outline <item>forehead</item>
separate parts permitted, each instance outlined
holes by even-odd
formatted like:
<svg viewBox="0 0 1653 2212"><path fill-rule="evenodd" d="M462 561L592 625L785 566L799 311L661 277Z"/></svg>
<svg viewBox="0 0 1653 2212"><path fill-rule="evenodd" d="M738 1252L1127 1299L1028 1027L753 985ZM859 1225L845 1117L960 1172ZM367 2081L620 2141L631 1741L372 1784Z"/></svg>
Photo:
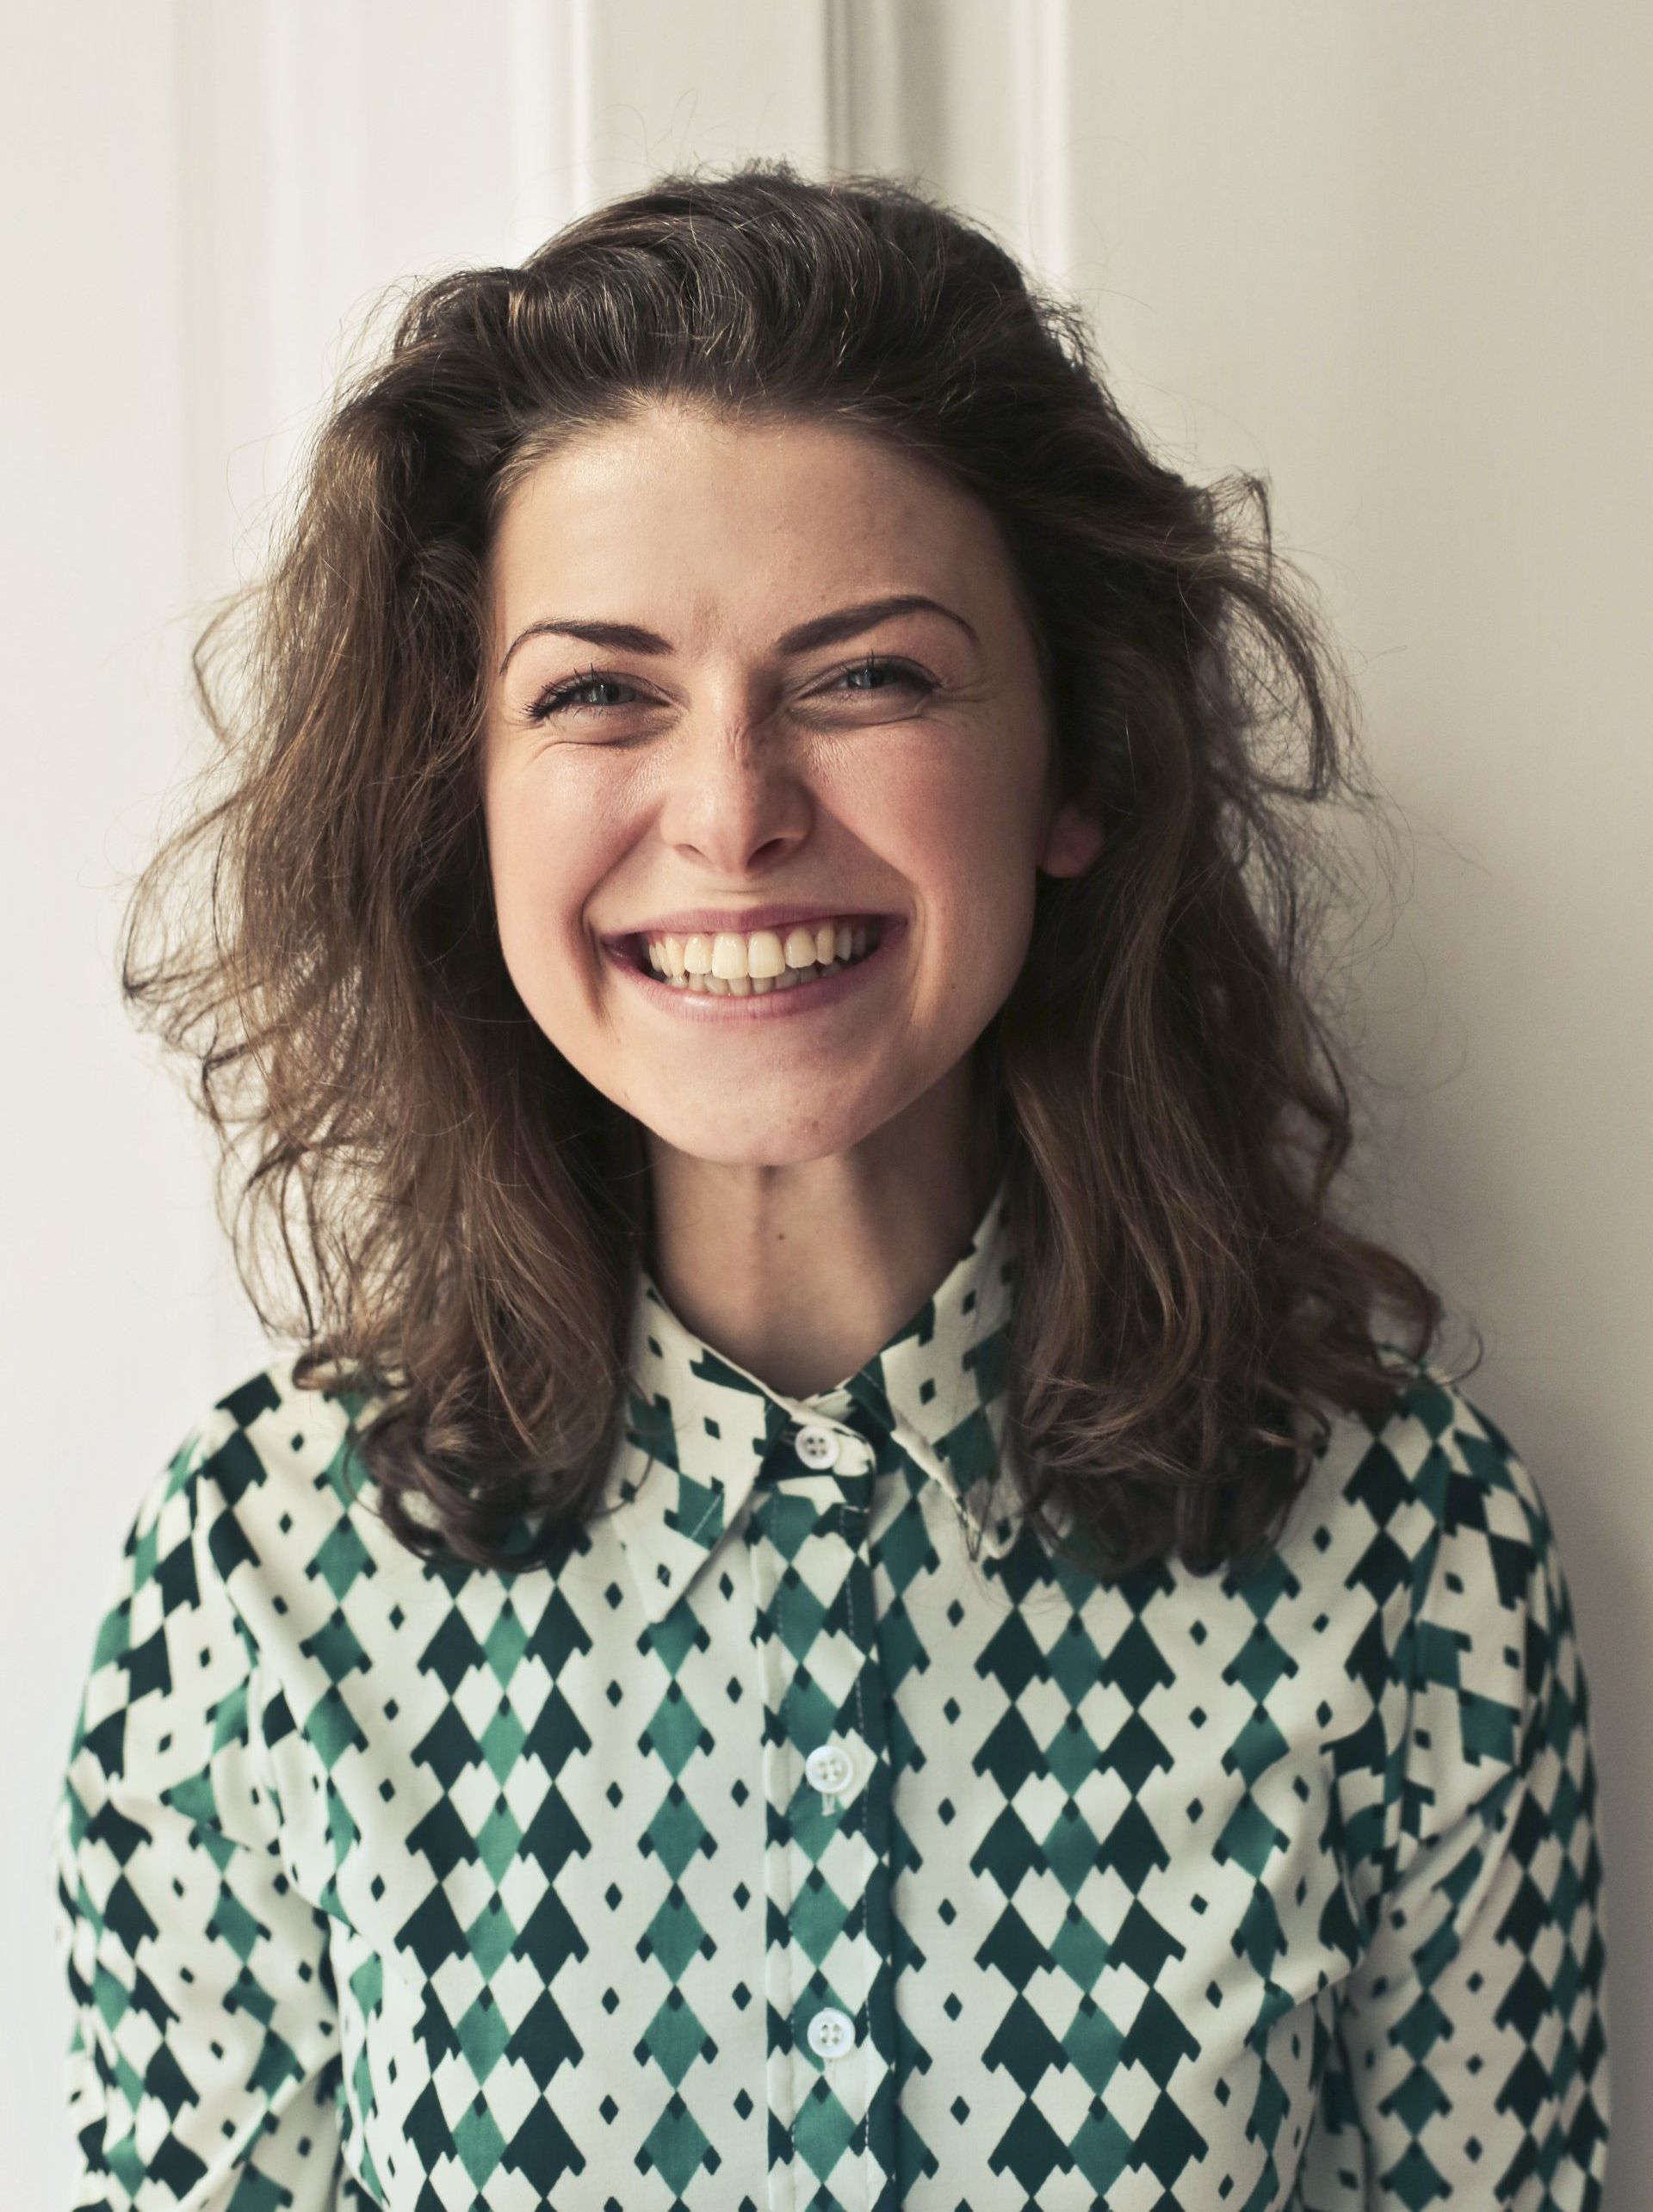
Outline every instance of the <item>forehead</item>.
<svg viewBox="0 0 1653 2212"><path fill-rule="evenodd" d="M616 615L620 601L670 602L685 634L746 609L764 621L778 608L865 596L885 588L925 590L986 613L995 593L1010 590L1008 565L989 510L928 465L867 430L839 423L795 419L732 420L704 411L651 404L632 418L576 436L533 467L505 503L490 552L489 577L496 621L501 630L544 612L552 595L564 614Z"/></svg>

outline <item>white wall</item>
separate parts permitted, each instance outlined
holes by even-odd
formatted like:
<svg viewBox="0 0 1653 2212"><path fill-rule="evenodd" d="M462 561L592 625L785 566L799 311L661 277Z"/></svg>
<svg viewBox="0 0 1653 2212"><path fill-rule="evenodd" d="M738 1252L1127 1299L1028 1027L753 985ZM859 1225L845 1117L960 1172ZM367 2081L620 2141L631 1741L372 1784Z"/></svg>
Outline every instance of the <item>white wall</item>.
<svg viewBox="0 0 1653 2212"><path fill-rule="evenodd" d="M43 1839L97 1610L137 1492L202 1408L266 1356L213 1214L209 1157L177 1086L126 1023L113 970L120 905L194 743L184 658L200 601L246 570L307 417L358 318L387 284L466 259L513 259L569 214L680 161L783 151L815 175L834 163L913 168L1084 297L1121 399L1191 473L1245 464L1271 476L1280 538L1322 585L1365 701L1371 762L1411 826L1401 916L1358 975L1377 1100L1368 1206L1483 1329L1489 1356L1468 1388L1510 1432L1545 1488L1567 1565L1594 1687L1612 1914L1611 2020L1618 2098L1609 2203L1629 2212L1653 2187L1653 2127L1636 2089L1653 2055L1653 1775L1639 1708L1653 1672L1653 1437L1637 1362L1649 1340L1650 967L1644 899L1653 775L1641 698L1650 574L1650 16L1632 0L1603 0L1581 15L1529 0L607 0L597 6L412 0L84 0L53 9L0 5L0 168L7 255L2 380L12 511L4 544L6 997L4 1350L19 1561L0 1620L12 1776L0 1844L0 1933L12 1980L0 2046L0 2125L17 2203L61 2201L69 2153L58 2101L67 2016L48 1942Z"/></svg>

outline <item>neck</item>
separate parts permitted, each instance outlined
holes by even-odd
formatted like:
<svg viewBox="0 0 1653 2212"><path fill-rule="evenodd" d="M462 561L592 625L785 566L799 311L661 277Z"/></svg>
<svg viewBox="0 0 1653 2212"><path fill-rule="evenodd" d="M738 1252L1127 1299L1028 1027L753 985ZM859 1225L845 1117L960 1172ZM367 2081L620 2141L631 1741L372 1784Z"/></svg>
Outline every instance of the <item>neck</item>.
<svg viewBox="0 0 1653 2212"><path fill-rule="evenodd" d="M963 1255L998 1183L999 1164L992 1121L980 1113L969 1059L942 1083L850 1151L787 1165L711 1162L683 1153L647 1132L651 1192L648 1270L672 1311L715 1350L784 1396L806 1399L844 1381L882 1348L942 1282Z"/></svg>

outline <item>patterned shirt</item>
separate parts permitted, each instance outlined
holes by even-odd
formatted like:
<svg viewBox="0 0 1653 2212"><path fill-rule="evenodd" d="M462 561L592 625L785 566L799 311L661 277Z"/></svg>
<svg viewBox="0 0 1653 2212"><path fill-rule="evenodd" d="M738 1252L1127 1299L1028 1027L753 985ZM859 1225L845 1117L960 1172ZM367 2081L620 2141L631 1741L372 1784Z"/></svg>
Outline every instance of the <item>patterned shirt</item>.
<svg viewBox="0 0 1653 2212"><path fill-rule="evenodd" d="M387 1535L350 1437L365 1398L296 1390L278 1358L199 1419L138 1505L96 1639L54 1825L56 1925L77 2020L66 2062L81 2208L669 2212L1047 2212L1600 2206L1607 2129L1603 1906L1586 1682L1561 1563L1535 1483L1495 1424L1438 1370L1420 1363L1389 1418L1338 1416L1276 1545L1203 1577L1167 1562L1108 1580L1064 1562L1005 1500L1002 1375L1015 1272L1000 1186L962 1260L884 1350L838 1388L792 1400L708 1347L640 1280L627 1427L601 1513L524 1572L426 1565Z"/></svg>

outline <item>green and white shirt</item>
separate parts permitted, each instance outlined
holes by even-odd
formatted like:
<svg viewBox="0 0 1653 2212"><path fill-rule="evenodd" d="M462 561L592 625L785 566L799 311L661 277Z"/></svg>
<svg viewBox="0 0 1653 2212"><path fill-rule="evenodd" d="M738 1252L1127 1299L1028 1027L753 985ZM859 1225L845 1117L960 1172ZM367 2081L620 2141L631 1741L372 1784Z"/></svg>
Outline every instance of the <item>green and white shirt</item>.
<svg viewBox="0 0 1653 2212"><path fill-rule="evenodd" d="M1061 1562L999 1494L1006 1331L1016 1276L1000 1189L963 1259L883 1350L839 1388L791 1400L709 1349L640 1282L628 1425L606 1504L551 1564L514 1573L426 1566L387 1537L350 1436L365 1399L294 1390L288 1356L242 1382L195 1424L138 1505L96 1639L53 1832L58 1940L76 2012L67 2080L84 2209L669 2212L1039 2212L1600 2205L1607 2126L1603 1908L1586 1683L1561 1564L1535 1482L1488 1415L1427 1366L1377 1428L1341 1414L1278 1544L1241 1572L1155 1565L1110 1584Z"/></svg>

